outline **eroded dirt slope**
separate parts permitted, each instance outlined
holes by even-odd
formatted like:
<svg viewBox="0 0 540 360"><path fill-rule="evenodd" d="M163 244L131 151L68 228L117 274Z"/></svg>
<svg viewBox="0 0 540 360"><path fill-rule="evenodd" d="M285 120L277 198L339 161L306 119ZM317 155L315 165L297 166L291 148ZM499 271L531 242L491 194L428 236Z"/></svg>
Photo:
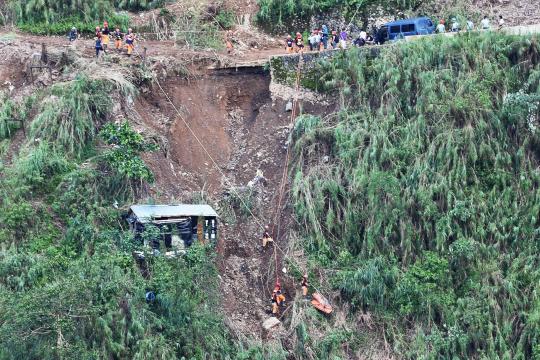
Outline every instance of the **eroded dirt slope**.
<svg viewBox="0 0 540 360"><path fill-rule="evenodd" d="M273 269L274 260L272 250L262 251L259 238L262 234L261 226L271 222L284 163L290 119L283 100L272 101L270 90L270 76L261 68L252 70L216 72L193 79L168 78L164 83L164 87L190 128L195 132L210 155L219 166L219 171L167 99L154 90L135 105L144 125L166 133L167 150L147 159L154 169L157 182L153 188L154 196L168 202L175 199L183 200L195 193L204 192L222 215L218 250L220 254L219 265L222 275L221 283L225 310L229 324L237 331L247 336L261 336L261 324L265 317L274 276ZM234 197L236 191L242 195L253 192L245 198L254 216L236 206L235 213L231 214L228 201L222 199ZM247 186L259 169L267 180L256 183L252 188ZM230 191L232 185L236 190Z"/></svg>

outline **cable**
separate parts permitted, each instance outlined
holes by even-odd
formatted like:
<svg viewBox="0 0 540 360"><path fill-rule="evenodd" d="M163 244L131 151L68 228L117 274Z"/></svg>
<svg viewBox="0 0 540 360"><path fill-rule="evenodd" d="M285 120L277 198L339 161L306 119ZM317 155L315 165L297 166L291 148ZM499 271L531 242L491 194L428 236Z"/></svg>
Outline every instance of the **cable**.
<svg viewBox="0 0 540 360"><path fill-rule="evenodd" d="M284 170L282 175L279 193L279 198L277 208L275 208L275 218L273 219L272 232L274 235L274 228L277 221L277 229L276 242L280 236L281 222L281 218L280 214L284 192L287 181L290 157L291 142L289 140L287 147L286 157ZM300 85L300 79L301 71L303 63L303 54L299 54L299 62L297 68L296 76L295 93L293 100L290 122L291 126L291 132L294 128L294 126L296 119L296 110L298 103L298 96ZM279 284L279 278L277 252L274 247L274 256L276 272L276 284Z"/></svg>

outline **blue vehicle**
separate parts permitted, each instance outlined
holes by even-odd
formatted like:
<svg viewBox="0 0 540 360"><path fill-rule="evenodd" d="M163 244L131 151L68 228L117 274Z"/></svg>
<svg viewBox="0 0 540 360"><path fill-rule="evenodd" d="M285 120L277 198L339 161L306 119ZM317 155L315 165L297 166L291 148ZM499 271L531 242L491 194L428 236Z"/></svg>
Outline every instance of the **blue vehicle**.
<svg viewBox="0 0 540 360"><path fill-rule="evenodd" d="M435 25L431 19L427 17L420 17L416 18L406 19L387 23L381 27L381 36L383 41L391 41L401 39L407 36L433 34L435 31Z"/></svg>

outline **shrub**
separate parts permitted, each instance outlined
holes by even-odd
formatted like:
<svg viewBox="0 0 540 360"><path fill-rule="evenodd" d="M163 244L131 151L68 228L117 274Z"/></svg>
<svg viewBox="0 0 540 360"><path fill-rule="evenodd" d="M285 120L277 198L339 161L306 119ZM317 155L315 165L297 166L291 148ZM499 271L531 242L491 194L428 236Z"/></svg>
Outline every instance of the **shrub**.
<svg viewBox="0 0 540 360"><path fill-rule="evenodd" d="M79 75L75 80L65 83L54 85L51 90L51 95L42 104L38 114L31 124L31 136L47 141L65 149L68 153L79 154L93 139L98 123L105 118L111 105L110 97L103 94L112 90L112 86L109 82L91 80L84 75Z"/></svg>
<svg viewBox="0 0 540 360"><path fill-rule="evenodd" d="M14 130L15 130L18 123L16 120L16 112L14 103L4 94L0 93L0 101L2 104L0 107L0 139L9 138Z"/></svg>
<svg viewBox="0 0 540 360"><path fill-rule="evenodd" d="M25 153L16 160L12 169L17 186L18 185L22 191L25 186L36 192L45 192L55 187L60 176L73 169L73 164L69 163L63 156L46 141L40 141L36 146L28 148Z"/></svg>
<svg viewBox="0 0 540 360"><path fill-rule="evenodd" d="M226 30L232 28L235 24L235 14L233 11L229 10L222 10L217 13L215 20L219 25L221 28Z"/></svg>
<svg viewBox="0 0 540 360"><path fill-rule="evenodd" d="M152 182L154 178L152 173L139 156L140 152L157 150L157 145L145 141L141 135L131 129L128 122L124 122L119 125L110 123L106 124L100 132L100 136L110 145L112 145L112 149L107 151L104 155L104 158L111 168L129 179L143 181Z"/></svg>

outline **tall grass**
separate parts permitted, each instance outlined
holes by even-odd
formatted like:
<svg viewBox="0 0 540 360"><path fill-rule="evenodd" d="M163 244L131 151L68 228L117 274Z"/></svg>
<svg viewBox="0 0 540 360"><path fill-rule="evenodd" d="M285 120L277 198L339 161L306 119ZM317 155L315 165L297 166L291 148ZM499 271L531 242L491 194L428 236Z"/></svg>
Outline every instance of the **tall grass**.
<svg viewBox="0 0 540 360"><path fill-rule="evenodd" d="M344 297L366 308L421 324L422 331L416 334L416 341L409 341L406 329L400 337L394 335L396 349L413 359L419 356L451 358L489 357L528 358L539 355L538 327L530 321L540 310L536 295L540 273L532 264L539 264L538 247L540 198L539 145L540 47L538 39L510 37L498 34L468 34L449 39L440 37L403 44L381 51L380 56L373 58L353 51L341 54L322 70L329 90L341 95L343 106L330 120L303 118L295 125L296 171L294 193L297 215L311 237L306 246L324 263L343 269L337 283ZM397 273L385 274L380 265L387 267L397 264ZM339 255L345 250L353 260L344 263ZM367 264L377 259L377 268Z"/></svg>
<svg viewBox="0 0 540 360"><path fill-rule="evenodd" d="M35 138L47 141L63 148L69 153L80 154L83 149L95 136L98 123L104 120L112 104L110 92L114 87L106 81L92 80L84 75L80 75L72 81L54 85L51 90L51 94L42 104L38 114L31 124L31 135Z"/></svg>

